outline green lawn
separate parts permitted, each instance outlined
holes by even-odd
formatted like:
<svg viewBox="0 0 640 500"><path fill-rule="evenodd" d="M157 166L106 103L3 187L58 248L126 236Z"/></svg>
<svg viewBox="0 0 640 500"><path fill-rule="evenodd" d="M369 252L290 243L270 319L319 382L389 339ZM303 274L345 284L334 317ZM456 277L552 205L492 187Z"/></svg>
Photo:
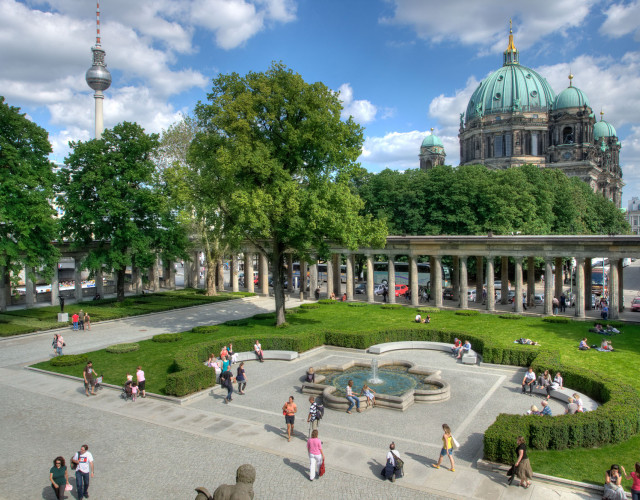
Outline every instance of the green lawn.
<svg viewBox="0 0 640 500"><path fill-rule="evenodd" d="M335 303L287 316L288 328L274 329L272 316L264 315L241 322L240 326L221 325L217 332L208 334L185 332L180 342L170 343L140 342L140 351L123 354L111 354L101 350L89 354L98 372L104 373L106 383L122 384L127 372L133 372L138 364L142 365L146 373L148 391L162 394L167 374L173 371L173 361L176 351L186 346L218 338L222 339L244 335L255 338L268 334L292 335L320 329L347 333L417 326L412 321L416 311L407 308L383 309L378 305L351 307L347 304ZM540 342L543 347L559 351L563 364L571 364L614 375L623 383L630 384L640 391L640 325L626 325L622 328L623 334L612 337L615 353L603 353L595 351L577 351L579 339L587 335L590 344L600 344L601 336L586 333L593 323L572 321L566 324L548 323L537 317L525 317L519 320L502 319L495 315L459 316L453 310L431 313L431 323L424 328L468 332L511 345L515 339L525 337ZM604 470L614 463L620 463L631 471L635 462L639 460L640 436L623 443L600 448L556 451L529 451L534 471L598 484L602 483ZM52 367L48 361L34 366L40 368L80 376L84 367Z"/></svg>
<svg viewBox="0 0 640 500"><path fill-rule="evenodd" d="M64 311L69 313L69 319L74 312L81 310L89 313L92 323L101 321L145 314L233 299L244 296L253 295L241 292L235 293L222 293L216 296L206 297L204 290L186 289L155 294L150 294L128 297L120 304L114 299L107 299L85 302L78 304L67 305ZM57 322L57 315L60 310L58 306L50 306L37 308L8 311L0 314L0 336L4 337L57 328L64 325Z"/></svg>

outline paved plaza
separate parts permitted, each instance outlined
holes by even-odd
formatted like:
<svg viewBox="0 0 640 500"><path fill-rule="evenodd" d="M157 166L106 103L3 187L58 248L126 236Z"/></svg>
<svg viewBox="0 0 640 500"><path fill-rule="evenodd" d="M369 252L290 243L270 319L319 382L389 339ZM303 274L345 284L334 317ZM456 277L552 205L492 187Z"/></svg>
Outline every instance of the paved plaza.
<svg viewBox="0 0 640 500"><path fill-rule="evenodd" d="M220 483L234 483L236 467L249 462L257 469L256 498L290 499L381 498L596 498L587 493L535 480L532 489L505 486L507 477L479 470L475 464L482 455L482 433L501 411L521 413L542 399L519 394L523 369L492 365L464 366L445 353L433 351L396 351L375 357L380 360L402 359L442 372L442 378L451 384L451 400L439 403L416 403L405 412L376 409L350 415L327 409L319 428L327 461L327 476L310 483L306 450L308 396L300 392L301 380L308 366L345 362L351 359L370 360L373 356L362 351L323 347L304 353L296 361L247 362L248 392L225 405L220 390L208 390L182 405L150 397L131 403L121 399L118 391L103 389L97 397L87 398L78 381L23 369L26 365L49 357L51 332L0 341L0 380L3 453L1 457L0 499L54 499L47 476L53 458L61 454L68 460L82 443L87 443L94 456L96 473L90 486L91 499L195 499L195 486L205 486L212 492ZM273 310L273 298L251 298L96 324L90 332L65 332L68 353L86 352L120 342L142 339L161 333L186 330L196 325L221 322ZM456 454L456 472L449 472L447 458L439 471L432 468L441 447L441 423L449 423L462 447ZM394 441L405 462L406 476L393 484L379 477L390 441ZM287 443L281 408L289 395L294 395L299 408L295 437ZM564 411L561 404L552 402L553 413Z"/></svg>

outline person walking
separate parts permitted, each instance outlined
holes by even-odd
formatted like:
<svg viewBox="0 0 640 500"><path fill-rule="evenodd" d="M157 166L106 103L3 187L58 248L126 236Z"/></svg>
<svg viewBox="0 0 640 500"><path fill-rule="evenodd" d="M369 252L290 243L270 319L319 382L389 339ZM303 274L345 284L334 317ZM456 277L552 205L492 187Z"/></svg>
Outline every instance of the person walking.
<svg viewBox="0 0 640 500"><path fill-rule="evenodd" d="M349 380L346 389L346 398L349 402L349 406L346 412L351 415L351 410L355 404L357 412L361 412L360 406L360 402L358 397L354 395L353 390L353 380Z"/></svg>
<svg viewBox="0 0 640 500"><path fill-rule="evenodd" d="M57 335L56 346L56 351L58 356L62 355L62 351L64 346L66 345L63 338L62 334Z"/></svg>
<svg viewBox="0 0 640 500"><path fill-rule="evenodd" d="M401 478L403 475L403 471L402 469L403 463L396 449L395 443L393 441L389 447L389 451L387 454L385 467L382 472L385 478L390 480L391 482L395 482L396 478Z"/></svg>
<svg viewBox="0 0 640 500"><path fill-rule="evenodd" d="M81 446L80 451L75 453L72 459L72 463L76 465L76 476L77 496L78 500L89 497L88 491L90 479L94 477L94 460L92 455L88 450L88 445L85 444Z"/></svg>
<svg viewBox="0 0 640 500"><path fill-rule="evenodd" d="M245 394L244 390L246 387L246 382L247 380L245 371L244 366L244 362L241 362L237 370L237 373L236 380L238 384L238 391L240 395L244 395Z"/></svg>
<svg viewBox="0 0 640 500"><path fill-rule="evenodd" d="M69 485L68 474L67 468L65 464L65 460L62 456L58 456L53 461L53 466L50 470L50 475L49 479L56 496L56 500L63 500L66 487Z"/></svg>
<svg viewBox="0 0 640 500"><path fill-rule="evenodd" d="M77 313L72 314L72 318L73 330L76 331L78 330L78 325L79 317Z"/></svg>
<svg viewBox="0 0 640 500"><path fill-rule="evenodd" d="M455 473L455 466L453 456L453 445L454 439L451 433L450 427L446 424L442 424L442 428L444 432L442 438L443 446L441 450L440 455L436 464L432 464L433 468L439 469L444 456L448 456L450 461L451 466L450 471Z"/></svg>
<svg viewBox="0 0 640 500"><path fill-rule="evenodd" d="M90 331L91 329L91 321L90 316L87 311L86 313L85 311L84 318L84 327L88 330Z"/></svg>
<svg viewBox="0 0 640 500"><path fill-rule="evenodd" d="M309 400L310 404L309 412L307 420L309 424L310 428L310 433L318 430L317 407L314 396L310 396Z"/></svg>
<svg viewBox="0 0 640 500"><path fill-rule="evenodd" d="M564 292L563 292L560 297L560 312L565 312L566 310L566 298Z"/></svg>
<svg viewBox="0 0 640 500"><path fill-rule="evenodd" d="M139 391L141 395L141 397L145 398L146 396L145 386L146 384L145 374L141 366L138 366L137 369L136 374L136 378L138 386Z"/></svg>
<svg viewBox="0 0 640 500"><path fill-rule="evenodd" d="M83 375L85 391L86 396L89 397L89 388L91 391L91 395L96 395L95 390L95 384L96 374L93 368L92 361L88 361L86 366L83 372Z"/></svg>
<svg viewBox="0 0 640 500"><path fill-rule="evenodd" d="M282 410L285 417L285 422L287 429L287 434L288 440L289 442L294 431L295 415L297 411L297 406L294 402L294 397L290 396L288 401L283 405Z"/></svg>
<svg viewBox="0 0 640 500"><path fill-rule="evenodd" d="M84 330L84 313L82 309L81 309L78 314L78 322L79 330Z"/></svg>
<svg viewBox="0 0 640 500"><path fill-rule="evenodd" d="M230 366L227 366L225 372L224 370L220 376L220 385L227 390L227 395L225 398L225 403L229 404L228 403L232 401L233 385L233 375L231 371Z"/></svg>
<svg viewBox="0 0 640 500"><path fill-rule="evenodd" d="M310 463L309 477L312 482L317 474L319 478L320 468L324 461L324 456L322 448L322 443L318 436L318 430L314 429L311 434L311 438L307 442L307 447L309 455Z"/></svg>
<svg viewBox="0 0 640 500"><path fill-rule="evenodd" d="M514 465L516 474L520 481L520 486L527 488L531 485L532 471L531 466L526 451L525 440L523 436L518 436L517 441L516 454L517 458Z"/></svg>

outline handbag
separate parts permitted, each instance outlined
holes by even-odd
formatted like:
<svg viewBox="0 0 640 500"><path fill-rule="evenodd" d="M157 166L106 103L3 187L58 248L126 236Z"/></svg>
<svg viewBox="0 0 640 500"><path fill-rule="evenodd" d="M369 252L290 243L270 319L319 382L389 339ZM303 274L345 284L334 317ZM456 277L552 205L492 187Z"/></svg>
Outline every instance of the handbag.
<svg viewBox="0 0 640 500"><path fill-rule="evenodd" d="M395 464L395 469L402 469L404 465L404 461L394 453L392 452L393 456L394 454Z"/></svg>
<svg viewBox="0 0 640 500"><path fill-rule="evenodd" d="M319 473L319 477L323 476L325 473L325 461L323 460L320 466Z"/></svg>
<svg viewBox="0 0 640 500"><path fill-rule="evenodd" d="M454 450L458 450L460 447L460 445L458 441L452 436L451 435L452 439L453 448Z"/></svg>
<svg viewBox="0 0 640 500"><path fill-rule="evenodd" d="M65 491L72 491L73 488L71 484L69 483L67 483L65 487Z"/></svg>

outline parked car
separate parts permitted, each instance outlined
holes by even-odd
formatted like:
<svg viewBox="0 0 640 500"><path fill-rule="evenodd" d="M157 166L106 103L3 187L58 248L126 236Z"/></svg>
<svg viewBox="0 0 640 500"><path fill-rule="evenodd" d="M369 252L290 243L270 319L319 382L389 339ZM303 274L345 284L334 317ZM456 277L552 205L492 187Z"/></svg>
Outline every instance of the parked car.
<svg viewBox="0 0 640 500"><path fill-rule="evenodd" d="M534 305L543 305L544 303L544 295L542 294L534 294Z"/></svg>
<svg viewBox="0 0 640 500"><path fill-rule="evenodd" d="M635 297L637 298L634 298L631 304L631 311L633 312L640 311L640 297Z"/></svg>
<svg viewBox="0 0 640 500"><path fill-rule="evenodd" d="M355 293L358 294L366 294L366 283L360 283L355 286Z"/></svg>
<svg viewBox="0 0 640 500"><path fill-rule="evenodd" d="M449 300L453 300L454 293L453 292L453 288L445 288L443 291L443 299Z"/></svg>
<svg viewBox="0 0 640 500"><path fill-rule="evenodd" d="M374 287L374 294L377 295L383 295L385 289L385 285L383 284L375 284Z"/></svg>
<svg viewBox="0 0 640 500"><path fill-rule="evenodd" d="M475 288L473 289L468 289L467 292L468 301L471 302L475 302L476 300L476 290Z"/></svg>
<svg viewBox="0 0 640 500"><path fill-rule="evenodd" d="M409 291L409 287L405 284L399 284L395 285L395 295L396 297L403 296Z"/></svg>

